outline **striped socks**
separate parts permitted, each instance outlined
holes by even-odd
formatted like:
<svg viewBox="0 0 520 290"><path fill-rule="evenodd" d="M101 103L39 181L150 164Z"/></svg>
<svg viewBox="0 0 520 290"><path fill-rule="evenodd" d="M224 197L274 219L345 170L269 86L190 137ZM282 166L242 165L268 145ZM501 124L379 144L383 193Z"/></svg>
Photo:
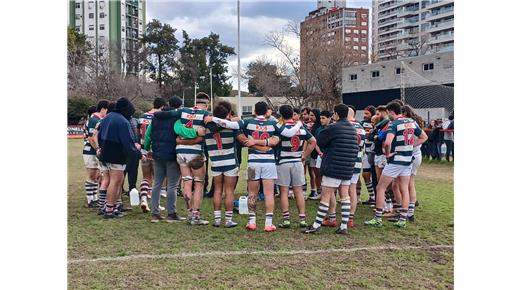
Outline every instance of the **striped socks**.
<svg viewBox="0 0 520 290"><path fill-rule="evenodd" d="M415 201L410 201L408 208L408 212L407 213L408 217L413 216L414 216L415 210Z"/></svg>
<svg viewBox="0 0 520 290"><path fill-rule="evenodd" d="M351 204L350 199L344 199L346 200L341 200L341 212L342 216L340 228L341 230L347 229L347 224L350 216Z"/></svg>
<svg viewBox="0 0 520 290"><path fill-rule="evenodd" d="M226 223L228 223L232 221L233 215L233 211L226 211L225 214L225 219Z"/></svg>
<svg viewBox="0 0 520 290"><path fill-rule="evenodd" d="M402 221L406 221L408 216L408 209L402 208L400 210L400 215L399 220Z"/></svg>
<svg viewBox="0 0 520 290"><path fill-rule="evenodd" d="M219 209L218 211L214 211L214 219L216 224L220 224L221 222L221 212Z"/></svg>
<svg viewBox="0 0 520 290"><path fill-rule="evenodd" d="M367 182L366 185L367 190L369 194L369 200L371 201L375 201L375 195L373 186L372 182Z"/></svg>
<svg viewBox="0 0 520 290"><path fill-rule="evenodd" d="M96 196L98 184L97 182L94 182L87 180L85 182L85 188L87 200L87 201L89 205L92 201L96 201L97 200L97 196Z"/></svg>
<svg viewBox="0 0 520 290"><path fill-rule="evenodd" d="M265 225L266 227L271 226L272 226L273 213L266 213L265 216Z"/></svg>
<svg viewBox="0 0 520 290"><path fill-rule="evenodd" d="M140 185L140 193L141 199L144 196L148 196L150 191L150 185L148 180L144 179L143 179Z"/></svg>
<svg viewBox="0 0 520 290"><path fill-rule="evenodd" d="M290 218L289 211L284 211L282 215L284 221L287 220L291 219Z"/></svg>
<svg viewBox="0 0 520 290"><path fill-rule="evenodd" d="M299 214L299 218L300 222L305 222L306 219L306 215L304 214Z"/></svg>
<svg viewBox="0 0 520 290"><path fill-rule="evenodd" d="M256 224L256 213L249 213L248 225L249 224Z"/></svg>
<svg viewBox="0 0 520 290"><path fill-rule="evenodd" d="M105 205L106 201L107 191L106 189L100 189L99 192L99 199L98 204L99 208L101 211L105 210Z"/></svg>
<svg viewBox="0 0 520 290"><path fill-rule="evenodd" d="M329 208L329 204L327 203L320 202L317 213L315 221L313 224L313 228L317 228L321 227L321 225L327 213Z"/></svg>
<svg viewBox="0 0 520 290"><path fill-rule="evenodd" d="M335 212L330 213L329 211L328 218L330 221L336 221L336 212Z"/></svg>
<svg viewBox="0 0 520 290"><path fill-rule="evenodd" d="M375 219L379 221L382 221L383 209L381 208L376 208L375 215Z"/></svg>

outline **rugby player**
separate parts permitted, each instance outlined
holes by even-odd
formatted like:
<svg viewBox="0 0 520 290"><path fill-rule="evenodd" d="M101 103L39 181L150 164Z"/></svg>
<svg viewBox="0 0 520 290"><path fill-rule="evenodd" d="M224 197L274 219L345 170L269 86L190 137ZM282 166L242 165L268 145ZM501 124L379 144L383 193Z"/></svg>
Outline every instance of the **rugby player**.
<svg viewBox="0 0 520 290"><path fill-rule="evenodd" d="M388 163L383 170L380 180L377 187L376 208L375 216L372 220L365 221L365 225L382 227L382 218L384 203L384 197L386 189L395 178L402 197L402 205L399 219L394 225L398 227L405 227L408 215L409 193L408 189L410 180L412 159L413 159L413 147L423 143L427 140L427 135L412 119L406 118L401 114L401 104L394 102L387 105L388 114L391 121L384 144L383 150L388 159ZM418 137L416 141L414 136Z"/></svg>
<svg viewBox="0 0 520 290"><path fill-rule="evenodd" d="M362 176L369 195L369 199L361 204L367 204L371 207L375 207L375 195L372 180L372 168L374 164L374 158L373 143L370 139L366 139L365 148L365 153L363 156L362 164L363 170ZM364 110L363 115L363 119L360 123L363 127L367 136L373 129L372 121L372 117L376 114L376 108L373 106L367 106Z"/></svg>

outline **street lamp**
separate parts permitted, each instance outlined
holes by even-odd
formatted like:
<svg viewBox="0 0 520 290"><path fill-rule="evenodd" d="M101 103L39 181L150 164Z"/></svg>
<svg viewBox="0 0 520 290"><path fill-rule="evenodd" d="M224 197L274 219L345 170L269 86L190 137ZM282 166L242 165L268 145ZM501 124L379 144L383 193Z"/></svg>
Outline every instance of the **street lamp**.
<svg viewBox="0 0 520 290"><path fill-rule="evenodd" d="M207 64L209 68L210 80L210 94L211 110L213 110L213 98L212 81L212 66L211 61L209 53L206 57L207 61Z"/></svg>

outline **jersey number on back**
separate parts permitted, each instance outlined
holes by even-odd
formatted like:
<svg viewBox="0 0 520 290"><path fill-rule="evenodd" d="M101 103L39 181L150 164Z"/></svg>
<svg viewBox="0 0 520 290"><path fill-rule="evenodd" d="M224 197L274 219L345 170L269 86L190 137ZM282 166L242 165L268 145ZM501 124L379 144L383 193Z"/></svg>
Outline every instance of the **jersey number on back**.
<svg viewBox="0 0 520 290"><path fill-rule="evenodd" d="M294 152L298 150L300 146L300 139L298 135L294 135L291 139L291 143L292 147L291 146L291 151Z"/></svg>
<svg viewBox="0 0 520 290"><path fill-rule="evenodd" d="M269 134L267 132L263 132L261 135L259 131L255 131L252 133L253 139L258 140L262 140L269 139Z"/></svg>
<svg viewBox="0 0 520 290"><path fill-rule="evenodd" d="M220 133L215 133L213 136L213 137L216 141L217 148L218 150L222 150L223 149L221 135L220 137Z"/></svg>
<svg viewBox="0 0 520 290"><path fill-rule="evenodd" d="M405 129L403 133L404 137L404 141L405 145L413 145L414 143L414 129L410 128L406 129Z"/></svg>

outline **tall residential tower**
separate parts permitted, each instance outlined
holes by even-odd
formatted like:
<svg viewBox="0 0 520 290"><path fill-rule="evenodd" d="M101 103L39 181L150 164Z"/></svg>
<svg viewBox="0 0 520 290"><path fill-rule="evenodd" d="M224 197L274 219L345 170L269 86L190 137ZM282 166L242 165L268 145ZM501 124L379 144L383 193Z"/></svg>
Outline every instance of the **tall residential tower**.
<svg viewBox="0 0 520 290"><path fill-rule="evenodd" d="M143 36L146 23L146 5L144 0L120 0L116 1L102 0L69 0L69 19L68 24L78 32L86 35L88 40L98 52L107 49L111 50L111 57L121 73L126 74L139 74L140 69L137 59L137 53L141 46L140 40ZM116 49L122 53L112 58L112 55L116 55L113 49Z"/></svg>

